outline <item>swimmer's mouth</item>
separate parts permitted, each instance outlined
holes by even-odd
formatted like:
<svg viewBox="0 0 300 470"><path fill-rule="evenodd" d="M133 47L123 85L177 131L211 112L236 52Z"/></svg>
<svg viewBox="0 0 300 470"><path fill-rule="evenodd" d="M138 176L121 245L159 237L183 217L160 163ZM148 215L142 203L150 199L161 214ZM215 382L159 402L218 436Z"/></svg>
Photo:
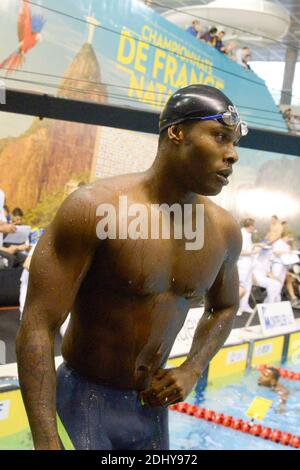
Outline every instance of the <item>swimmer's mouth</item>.
<svg viewBox="0 0 300 470"><path fill-rule="evenodd" d="M228 177L232 174L232 170L230 169L223 169L225 170L220 170L217 172L218 178L222 180L223 184L228 184Z"/></svg>
<svg viewBox="0 0 300 470"><path fill-rule="evenodd" d="M222 169L224 170L219 170L217 173L217 174L226 178L227 178L232 174L232 170L230 169Z"/></svg>

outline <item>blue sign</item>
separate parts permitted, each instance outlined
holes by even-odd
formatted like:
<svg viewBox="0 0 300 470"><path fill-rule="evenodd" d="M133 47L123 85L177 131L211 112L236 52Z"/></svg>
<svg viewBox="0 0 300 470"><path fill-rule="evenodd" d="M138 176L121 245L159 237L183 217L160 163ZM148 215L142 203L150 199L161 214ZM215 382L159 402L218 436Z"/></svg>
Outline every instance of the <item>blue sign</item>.
<svg viewBox="0 0 300 470"><path fill-rule="evenodd" d="M54 94L59 90L60 95L72 96L78 89L76 97L81 99L94 100L102 96L104 101L122 106L159 111L169 96L177 89L193 83L200 83L214 86L224 91L238 108L243 118L253 127L286 130L286 125L264 82L252 72L245 69L209 45L199 40L168 21L138 0L103 0L99 1L85 0L78 1L70 0L42 0L28 3L24 0L12 0L0 6L0 63L7 65L0 69L0 80L6 78L6 86L30 89ZM17 49L19 39L16 33L17 21L24 18L24 8L34 18L39 19L39 32L31 34L27 39L28 46L22 57L22 61L7 61L10 54ZM74 66L74 60L81 64L86 58L89 63L94 60L94 86L90 79L84 80L84 71L78 66L78 75ZM65 77L66 81L62 84L61 77ZM98 89L101 81L103 88Z"/></svg>

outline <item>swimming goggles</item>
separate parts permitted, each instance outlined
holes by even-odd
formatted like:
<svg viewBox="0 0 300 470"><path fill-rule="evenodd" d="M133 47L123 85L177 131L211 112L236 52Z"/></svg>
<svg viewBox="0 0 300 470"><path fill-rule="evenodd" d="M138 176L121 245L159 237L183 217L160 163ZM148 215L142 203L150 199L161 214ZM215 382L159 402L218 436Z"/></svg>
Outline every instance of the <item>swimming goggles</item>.
<svg viewBox="0 0 300 470"><path fill-rule="evenodd" d="M199 117L191 116L187 116L177 120L177 121L173 122L172 125L181 123L181 122L193 120L207 121L208 120L216 120L225 125L230 126L235 126L235 132L238 134L239 138L248 135L248 126L246 122L241 120L238 112L234 106L229 106L226 112L208 116ZM160 133L166 128L170 126L171 124L168 124L161 128Z"/></svg>
<svg viewBox="0 0 300 470"><path fill-rule="evenodd" d="M241 137L246 136L248 133L248 126L246 122L241 120L239 115L237 111L234 107L230 106L228 110L226 112L209 116L202 117L196 118L195 119L204 121L207 120L217 120L223 124L227 125L228 126L236 126L235 130L238 134Z"/></svg>

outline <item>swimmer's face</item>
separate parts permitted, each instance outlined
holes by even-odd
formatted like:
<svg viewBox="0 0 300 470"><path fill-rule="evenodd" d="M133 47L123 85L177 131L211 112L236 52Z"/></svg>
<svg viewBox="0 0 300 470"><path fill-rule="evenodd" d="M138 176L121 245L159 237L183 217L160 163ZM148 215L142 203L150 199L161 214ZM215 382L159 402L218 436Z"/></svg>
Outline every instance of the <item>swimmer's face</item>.
<svg viewBox="0 0 300 470"><path fill-rule="evenodd" d="M268 369L265 369L261 371L261 374L258 380L258 385L262 386L271 387L275 385L276 385L277 382L272 371Z"/></svg>
<svg viewBox="0 0 300 470"><path fill-rule="evenodd" d="M210 121L199 121L182 125L172 126L169 132L169 138L171 129L177 132L177 135L180 140L178 144L180 163L181 164L180 175L187 189L196 193L206 195L215 195L219 193L225 185L229 183L229 178L232 171L232 167L238 160L238 155L236 149L238 138L234 127L224 125L214 120Z"/></svg>

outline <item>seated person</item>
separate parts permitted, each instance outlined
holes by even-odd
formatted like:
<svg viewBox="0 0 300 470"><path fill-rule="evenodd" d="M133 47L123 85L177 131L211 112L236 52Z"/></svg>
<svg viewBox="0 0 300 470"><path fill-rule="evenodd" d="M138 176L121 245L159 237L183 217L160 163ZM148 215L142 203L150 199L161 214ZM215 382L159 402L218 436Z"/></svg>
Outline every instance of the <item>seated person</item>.
<svg viewBox="0 0 300 470"><path fill-rule="evenodd" d="M273 303L281 301L281 295L282 285L280 281L274 277L271 271L271 260L272 252L271 247L262 248L254 263L253 276L253 284L261 287L265 288L267 292L267 296L264 302L267 303Z"/></svg>
<svg viewBox="0 0 300 470"><path fill-rule="evenodd" d="M15 225L22 225L23 223L23 219L24 215L23 211L19 208L17 206L12 212L12 223Z"/></svg>
<svg viewBox="0 0 300 470"><path fill-rule="evenodd" d="M3 235L15 233L17 229L17 225L23 222L18 211L15 216L17 224L14 223L8 224L4 222L0 222L0 233L2 236L0 240L0 256L7 259L9 268L22 266L26 258L27 254L26 252L30 250L29 243L11 244L5 242L5 237L3 240Z"/></svg>
<svg viewBox="0 0 300 470"><path fill-rule="evenodd" d="M300 309L300 300L297 296L297 293L299 293L300 278L299 275L294 272L293 273L293 268L292 266L292 270L288 272L287 273L285 284L291 303L292 307L295 308Z"/></svg>
<svg viewBox="0 0 300 470"><path fill-rule="evenodd" d="M3 221L0 221L0 256L1 258L5 258L7 261L7 267L13 267L14 263L14 257L15 251L13 248L9 248L3 247L3 235L10 234L8 233L13 233L16 231L16 227L12 224L9 224Z"/></svg>
<svg viewBox="0 0 300 470"><path fill-rule="evenodd" d="M277 215L273 215L271 219L271 223L267 234L266 235L266 239L267 243L271 244L280 239L283 232L283 227L278 218Z"/></svg>
<svg viewBox="0 0 300 470"><path fill-rule="evenodd" d="M252 241L252 235L255 229L255 223L254 219L250 218L246 218L241 221L241 231L243 243L242 245L242 249L237 265L239 274L240 286L240 309L239 314L242 312L253 313L253 311L249 305L249 299L251 291L252 285L252 278L254 255L254 245Z"/></svg>
<svg viewBox="0 0 300 470"><path fill-rule="evenodd" d="M260 371L260 376L258 380L258 385L268 387L278 394L279 400L279 407L278 412L285 412L285 405L288 398L289 393L288 389L279 383L280 374L278 370L274 367L267 367Z"/></svg>
<svg viewBox="0 0 300 470"><path fill-rule="evenodd" d="M283 261L282 256L283 255L291 252L291 248L289 244L289 236L285 233L283 233L280 239L275 241L272 246L272 260L271 271L273 279L278 280L281 285L281 291L283 287L286 279L288 269L287 268Z"/></svg>

